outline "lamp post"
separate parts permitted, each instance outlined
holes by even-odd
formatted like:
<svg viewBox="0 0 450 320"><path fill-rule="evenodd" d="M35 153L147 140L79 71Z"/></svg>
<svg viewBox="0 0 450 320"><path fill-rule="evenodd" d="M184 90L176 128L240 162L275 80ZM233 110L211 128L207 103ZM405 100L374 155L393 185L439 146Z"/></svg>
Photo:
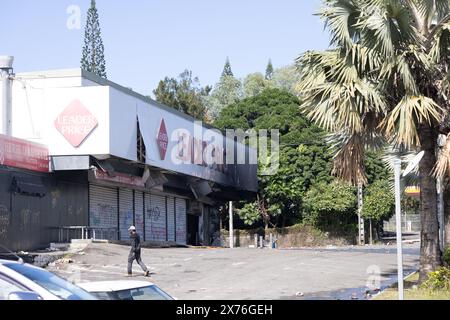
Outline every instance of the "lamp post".
<svg viewBox="0 0 450 320"><path fill-rule="evenodd" d="M401 187L400 183L401 175L401 160L397 158L394 162L395 191L395 201L396 223L396 231L397 253L397 263L398 285L398 300L404 300L403 275L403 266L402 243L401 216Z"/></svg>
<svg viewBox="0 0 450 320"><path fill-rule="evenodd" d="M397 253L398 292L398 299L403 301L404 297L403 274L403 266L402 243L401 208L401 177L405 177L414 170L422 159L424 155L424 151L420 151L411 161L409 161L408 165L403 172L403 175L401 172L401 166L402 162L400 158L394 159L394 167L395 189L395 201L396 223L396 231Z"/></svg>

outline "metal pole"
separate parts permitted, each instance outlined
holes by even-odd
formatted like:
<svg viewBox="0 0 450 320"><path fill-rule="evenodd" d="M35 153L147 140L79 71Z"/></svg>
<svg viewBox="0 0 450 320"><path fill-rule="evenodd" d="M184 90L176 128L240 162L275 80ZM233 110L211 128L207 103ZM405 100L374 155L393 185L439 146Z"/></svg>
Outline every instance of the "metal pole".
<svg viewBox="0 0 450 320"><path fill-rule="evenodd" d="M364 221L364 220L361 215L363 204L363 187L361 183L359 183L358 186L357 191L358 199L358 244L360 245L364 245L365 243Z"/></svg>
<svg viewBox="0 0 450 320"><path fill-rule="evenodd" d="M400 184L401 168L401 162L398 158L394 163L395 187L395 194L396 228L397 255L398 280L398 300L404 300L403 277L403 269L402 246L402 236L401 213L401 188Z"/></svg>
<svg viewBox="0 0 450 320"><path fill-rule="evenodd" d="M254 236L254 240L255 248L258 248L258 236L256 233Z"/></svg>
<svg viewBox="0 0 450 320"><path fill-rule="evenodd" d="M274 234L270 233L270 249L274 248L273 247L273 235Z"/></svg>
<svg viewBox="0 0 450 320"><path fill-rule="evenodd" d="M1 84L2 98L0 108L1 106L1 128L0 133L8 136L12 136L12 82L11 78L12 70L12 66L14 59L12 56L0 56L0 72Z"/></svg>
<svg viewBox="0 0 450 320"><path fill-rule="evenodd" d="M233 225L233 204L231 200L229 203L229 234L230 248L234 248L234 242Z"/></svg>

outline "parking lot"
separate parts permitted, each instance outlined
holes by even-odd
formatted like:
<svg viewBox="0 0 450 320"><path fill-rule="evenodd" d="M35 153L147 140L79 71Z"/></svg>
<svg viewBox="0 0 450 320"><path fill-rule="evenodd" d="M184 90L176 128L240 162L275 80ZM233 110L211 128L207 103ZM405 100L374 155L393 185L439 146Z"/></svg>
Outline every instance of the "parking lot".
<svg viewBox="0 0 450 320"><path fill-rule="evenodd" d="M379 274L381 282L380 286L384 287L396 281L396 248L392 246L298 249L277 250L244 248L229 249L223 248L194 248L142 249L143 260L150 269L152 275L150 280L178 299L349 299L363 299L368 280L375 274ZM125 276L129 247L111 244L97 244L93 243L81 252L70 257L71 262L52 264L48 269L71 281L80 282L121 279L130 279ZM404 245L404 269L410 272L418 267L419 244ZM146 280L136 262L133 267L134 275L132 279Z"/></svg>

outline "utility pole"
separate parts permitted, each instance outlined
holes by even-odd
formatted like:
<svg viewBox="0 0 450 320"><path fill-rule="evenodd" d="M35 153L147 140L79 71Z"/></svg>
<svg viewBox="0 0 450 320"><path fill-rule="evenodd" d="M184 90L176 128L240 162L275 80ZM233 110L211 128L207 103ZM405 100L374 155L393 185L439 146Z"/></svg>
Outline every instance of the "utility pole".
<svg viewBox="0 0 450 320"><path fill-rule="evenodd" d="M360 245L364 245L365 243L364 218L363 220L362 216L361 216L363 204L363 188L362 183L358 183L357 191L358 199L358 244Z"/></svg>
<svg viewBox="0 0 450 320"><path fill-rule="evenodd" d="M229 238L230 248L234 248L234 242L233 225L233 202L231 201L229 201Z"/></svg>

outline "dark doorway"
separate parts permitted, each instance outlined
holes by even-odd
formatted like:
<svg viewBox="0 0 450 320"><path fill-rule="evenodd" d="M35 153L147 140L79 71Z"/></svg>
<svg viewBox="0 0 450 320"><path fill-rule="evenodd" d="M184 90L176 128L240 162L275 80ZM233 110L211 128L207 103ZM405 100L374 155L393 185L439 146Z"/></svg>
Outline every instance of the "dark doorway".
<svg viewBox="0 0 450 320"><path fill-rule="evenodd" d="M187 244L195 246L199 245L198 236L199 218L198 216L187 214Z"/></svg>

